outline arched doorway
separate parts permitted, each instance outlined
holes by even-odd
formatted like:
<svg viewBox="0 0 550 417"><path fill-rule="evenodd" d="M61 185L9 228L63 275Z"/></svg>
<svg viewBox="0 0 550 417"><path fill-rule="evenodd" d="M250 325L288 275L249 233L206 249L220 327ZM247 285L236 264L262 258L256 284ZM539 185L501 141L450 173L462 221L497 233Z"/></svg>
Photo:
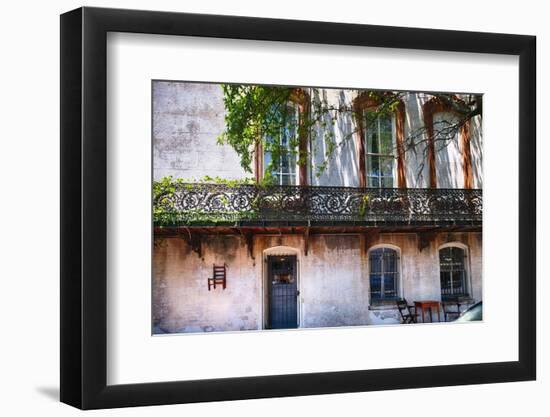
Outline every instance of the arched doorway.
<svg viewBox="0 0 550 417"><path fill-rule="evenodd" d="M264 253L264 272L265 276L264 285L265 318L264 322L267 329L290 329L299 327L299 281L298 252L296 249L284 247L277 247L268 249Z"/></svg>

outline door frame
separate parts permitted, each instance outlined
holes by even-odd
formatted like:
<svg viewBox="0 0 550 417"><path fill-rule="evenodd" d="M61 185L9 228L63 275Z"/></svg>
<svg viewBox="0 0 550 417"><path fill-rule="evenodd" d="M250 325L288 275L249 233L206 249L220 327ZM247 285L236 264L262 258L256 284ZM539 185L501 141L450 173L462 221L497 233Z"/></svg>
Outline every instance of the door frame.
<svg viewBox="0 0 550 417"><path fill-rule="evenodd" d="M297 306L297 325L296 329L273 329L276 330L293 330L300 329L302 324L302 299L301 276L301 254L299 250L295 248L284 246L276 246L263 251L262 257L261 280L261 289L260 293L261 305L261 330L269 329L268 325L269 315L269 301L268 266L267 262L269 256L296 256L296 286L299 293L296 300Z"/></svg>

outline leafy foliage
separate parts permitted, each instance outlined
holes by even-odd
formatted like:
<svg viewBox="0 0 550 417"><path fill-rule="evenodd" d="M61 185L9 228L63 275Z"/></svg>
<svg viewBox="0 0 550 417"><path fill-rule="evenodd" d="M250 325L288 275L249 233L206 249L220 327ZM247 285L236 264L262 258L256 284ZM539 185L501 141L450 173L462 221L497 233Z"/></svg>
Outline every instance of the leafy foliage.
<svg viewBox="0 0 550 417"><path fill-rule="evenodd" d="M224 84L223 89L225 110L225 129L218 139L219 144L229 144L239 155L242 168L251 173L254 153L261 149L272 157L269 165L264 167L265 174L264 183L271 182L270 174L279 163L283 154L292 154L292 160L303 166L310 160L307 152L298 148L300 134L306 134L310 144L309 151L316 155L322 155L323 159L315 161L315 175L319 176L327 167L330 160L354 135L360 127L368 128L379 116L395 112L402 97L407 93L390 91L351 90L354 97L362 95L378 105L373 109L369 109L361 124L357 123L356 117L364 118L364 114L358 113L352 102L342 95L336 104L330 104L322 89L308 89L307 106L307 118L302 113L299 118L293 117L293 107L288 104L296 101L296 92L306 90L297 88L269 86ZM456 114L460 115L458 122L444 127L445 135L436 133L435 139L445 143L445 138L452 137L468 120L477 115L481 115L482 105L482 95L470 95L464 100L457 100L454 94L434 93L424 93L446 103ZM426 141L426 127L422 127L409 133L409 137L405 138L405 151L412 151L416 153L416 148ZM336 131L336 124L345 120L353 120L354 129L337 138ZM284 132L288 139L283 145L278 139ZM425 145L421 147L425 152Z"/></svg>
<svg viewBox="0 0 550 417"><path fill-rule="evenodd" d="M214 224L231 220L235 215L234 210L223 210L223 207L216 212L212 212L204 213L200 210L187 210L183 212L178 210L175 206L175 197L178 191L182 186L189 190L200 190L201 185L216 184L222 184L226 186L238 188L239 186L246 185L257 184L253 178L246 178L235 180L226 179L219 177L204 176L202 179L190 179L174 178L171 176L167 176L153 182L153 222L155 226L162 226L173 225L182 223L189 224L197 223L202 225L206 222ZM238 213L239 219L253 218L257 213L256 209L249 211L242 211ZM221 206L226 206L228 202L220 201Z"/></svg>
<svg viewBox="0 0 550 417"><path fill-rule="evenodd" d="M186 225L207 225L225 224L240 221L251 221L261 219L266 213L280 210L280 199L276 196L280 191L280 187L267 184L258 184L250 178L239 180L229 180L206 176L200 180L192 180L192 182L179 178L175 179L168 175L157 181L153 181L153 220L155 227ZM206 199L215 199L215 209L210 208L193 208L183 209L174 203L179 199L186 198L185 196L200 196ZM242 188L250 190L250 185L254 186L257 192L246 209L236 209L229 200L227 192L237 194L243 192ZM361 196L358 211L359 216L365 216L369 201L369 196L367 193ZM223 185L223 192L211 192L213 183ZM295 208L303 205L301 198L295 198L293 202L296 204ZM285 202L289 208L292 204L291 198Z"/></svg>
<svg viewBox="0 0 550 417"><path fill-rule="evenodd" d="M225 120L225 130L218 139L219 144L229 144L241 158L241 166L246 172L251 172L253 154L258 144L262 143L264 150L271 152L274 159L273 164L278 163L280 156L287 149L282 149L278 140L272 140L281 134L281 127L291 124L290 128L297 129L297 123L291 116L291 109L288 105L292 91L290 88L252 85L222 85L224 96L224 103L226 111ZM297 147L297 139L294 135L291 143L292 147Z"/></svg>
<svg viewBox="0 0 550 417"><path fill-rule="evenodd" d="M307 151L299 150L299 135L307 136L311 143L313 150L323 149L323 160L316 163L317 176L325 170L330 159L339 147L352 137L355 131L348 132L346 136L337 142L335 125L341 115L347 115L353 120L357 116L352 104L342 99L338 105L328 104L326 97L321 96L318 89L311 90L312 97L307 96L307 118L302 114L296 117L297 92L304 92L300 89L270 86L222 84L224 94L225 118L225 129L218 139L218 143L230 145L239 155L242 168L251 173L254 153L260 149L271 156L269 166L264 167L265 174L264 183L270 183L270 174L279 163L284 154L291 154L291 159L299 165L307 164L309 157ZM368 96L381 104L375 111L369 113L368 123L372 123L378 115L394 112L399 103L400 93L389 92L369 91ZM285 141L278 140L283 134Z"/></svg>

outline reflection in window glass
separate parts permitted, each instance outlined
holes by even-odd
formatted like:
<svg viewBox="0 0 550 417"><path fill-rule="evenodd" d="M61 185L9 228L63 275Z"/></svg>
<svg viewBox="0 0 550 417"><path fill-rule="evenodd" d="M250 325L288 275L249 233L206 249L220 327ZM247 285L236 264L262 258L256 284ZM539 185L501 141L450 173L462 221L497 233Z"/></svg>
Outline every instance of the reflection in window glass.
<svg viewBox="0 0 550 417"><path fill-rule="evenodd" d="M440 267L441 294L443 299L447 299L462 296L467 296L465 264L465 250L459 247L452 246L444 248L439 251Z"/></svg>
<svg viewBox="0 0 550 417"><path fill-rule="evenodd" d="M366 112L365 119L365 135L367 143L366 150L366 158L367 184L369 187L382 188L393 188L394 168L395 163L394 148L394 139L393 118L391 114L378 116L373 112Z"/></svg>
<svg viewBox="0 0 550 417"><path fill-rule="evenodd" d="M280 130L280 134L275 138L267 138L267 142L279 147L280 152L278 161L274 161L272 153L269 149L264 151L264 170L274 178L274 184L281 185L297 185L297 150L293 146L292 142L296 142L296 129L298 125L298 108L293 105L289 105L283 121L283 125Z"/></svg>
<svg viewBox="0 0 550 417"><path fill-rule="evenodd" d="M397 298L398 262L398 255L396 249L384 248L373 249L369 253L369 266L370 290L371 300L392 299Z"/></svg>

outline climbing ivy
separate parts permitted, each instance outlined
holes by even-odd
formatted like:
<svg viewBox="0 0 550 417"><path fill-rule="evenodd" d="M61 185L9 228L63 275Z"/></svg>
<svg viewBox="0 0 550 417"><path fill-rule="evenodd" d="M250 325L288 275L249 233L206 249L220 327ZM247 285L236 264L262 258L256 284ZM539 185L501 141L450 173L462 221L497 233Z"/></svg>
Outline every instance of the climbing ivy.
<svg viewBox="0 0 550 417"><path fill-rule="evenodd" d="M300 89L285 87L250 85L222 84L225 112L225 129L218 138L218 143L230 145L240 157L240 163L245 172L252 172L254 153L261 149L271 155L271 160L268 166L264 167L264 182L269 183L272 179L270 174L279 164L283 153L292 154L298 165L306 165L309 159L307 152L298 152L299 134L306 133L315 155L322 155L322 159L317 161L315 167L317 176L321 175L338 148L343 146L354 134L356 130L348 131L345 136L337 139L335 126L340 116L346 115L354 120L357 115L352 103L342 99L337 105L329 104L321 94L319 89L306 89L310 92L307 99L308 117L295 117L295 106L289 104L295 102L297 93ZM394 112L398 104L401 93L384 91L373 91L351 90L357 94L364 93L379 104L365 123L372 123L378 115ZM283 146L278 139L282 132L284 128L288 141L288 146Z"/></svg>

